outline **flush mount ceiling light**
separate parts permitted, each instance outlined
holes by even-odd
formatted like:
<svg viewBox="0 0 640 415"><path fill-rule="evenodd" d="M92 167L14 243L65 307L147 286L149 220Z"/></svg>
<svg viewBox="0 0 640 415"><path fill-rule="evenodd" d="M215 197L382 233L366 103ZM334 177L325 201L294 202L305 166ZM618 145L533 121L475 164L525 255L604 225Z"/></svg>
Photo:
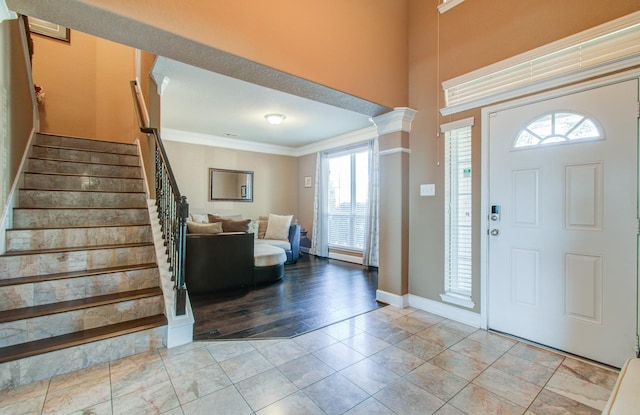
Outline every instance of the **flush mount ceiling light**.
<svg viewBox="0 0 640 415"><path fill-rule="evenodd" d="M282 123L286 118L286 116L282 114L268 114L264 116L266 117L265 118L270 124L274 125L278 125Z"/></svg>

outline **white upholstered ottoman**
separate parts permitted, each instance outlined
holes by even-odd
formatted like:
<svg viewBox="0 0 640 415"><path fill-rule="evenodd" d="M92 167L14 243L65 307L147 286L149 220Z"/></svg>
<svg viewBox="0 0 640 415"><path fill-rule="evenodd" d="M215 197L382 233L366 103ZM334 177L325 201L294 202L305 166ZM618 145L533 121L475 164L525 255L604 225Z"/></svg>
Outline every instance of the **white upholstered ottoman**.
<svg viewBox="0 0 640 415"><path fill-rule="evenodd" d="M286 261L287 257L284 249L270 245L264 244L255 244L254 249L254 284L261 284L280 280L284 274L284 264Z"/></svg>
<svg viewBox="0 0 640 415"><path fill-rule="evenodd" d="M604 415L617 415L636 414L640 413L640 358L630 358L622 368L610 397L602 413Z"/></svg>

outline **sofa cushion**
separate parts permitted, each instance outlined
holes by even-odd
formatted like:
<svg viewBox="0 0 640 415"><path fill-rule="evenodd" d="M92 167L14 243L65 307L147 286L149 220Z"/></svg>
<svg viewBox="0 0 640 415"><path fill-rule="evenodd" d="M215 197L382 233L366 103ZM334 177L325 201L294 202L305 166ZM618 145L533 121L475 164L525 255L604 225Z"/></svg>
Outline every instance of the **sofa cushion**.
<svg viewBox="0 0 640 415"><path fill-rule="evenodd" d="M206 214L204 214L190 213L190 220L197 223L209 223L208 215Z"/></svg>
<svg viewBox="0 0 640 415"><path fill-rule="evenodd" d="M257 239L256 241L255 239L256 246L264 244L265 245L269 245L277 247L285 250L286 251L290 251L291 249L291 245L289 241L265 239Z"/></svg>
<svg viewBox="0 0 640 415"><path fill-rule="evenodd" d="M256 244L254 248L254 267L265 267L283 264L285 263L287 258L283 249L271 245L265 244Z"/></svg>
<svg viewBox="0 0 640 415"><path fill-rule="evenodd" d="M197 234L214 234L221 233L223 229L222 228L222 223L200 223L192 221L187 221L187 229L188 233Z"/></svg>
<svg viewBox="0 0 640 415"><path fill-rule="evenodd" d="M268 216L260 216L258 220L259 224L258 233L258 239L264 239L267 227L268 220Z"/></svg>
<svg viewBox="0 0 640 415"><path fill-rule="evenodd" d="M280 215L270 214L264 239L284 240L288 241L289 232L289 228L293 217L292 215Z"/></svg>
<svg viewBox="0 0 640 415"><path fill-rule="evenodd" d="M229 219L220 216L209 214L209 223L222 223L222 228L224 232L248 232L249 228L250 219L236 220Z"/></svg>

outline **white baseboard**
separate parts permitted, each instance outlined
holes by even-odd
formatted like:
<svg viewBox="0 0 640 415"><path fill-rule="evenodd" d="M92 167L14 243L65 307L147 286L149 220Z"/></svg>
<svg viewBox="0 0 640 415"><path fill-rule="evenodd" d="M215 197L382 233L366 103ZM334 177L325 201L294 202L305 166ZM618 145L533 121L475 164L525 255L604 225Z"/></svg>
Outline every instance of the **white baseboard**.
<svg viewBox="0 0 640 415"><path fill-rule="evenodd" d="M357 264L362 265L363 262L361 257L354 256L337 253L333 252L329 252L328 256L330 259L334 259L338 260Z"/></svg>
<svg viewBox="0 0 640 415"><path fill-rule="evenodd" d="M381 302L401 308L406 308L409 304L409 294L405 295L399 295L380 290L378 289L376 292L376 300Z"/></svg>
<svg viewBox="0 0 640 415"><path fill-rule="evenodd" d="M438 315L449 319L475 327L482 328L486 328L486 324L484 324L481 314L476 313L458 308L447 304L431 300L411 294L408 294L408 300L409 306Z"/></svg>

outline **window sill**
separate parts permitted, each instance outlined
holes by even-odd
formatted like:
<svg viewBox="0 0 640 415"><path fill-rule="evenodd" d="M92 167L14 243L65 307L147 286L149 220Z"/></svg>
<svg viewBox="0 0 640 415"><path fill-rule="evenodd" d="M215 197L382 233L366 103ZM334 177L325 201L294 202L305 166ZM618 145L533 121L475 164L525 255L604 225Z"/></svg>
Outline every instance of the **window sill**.
<svg viewBox="0 0 640 415"><path fill-rule="evenodd" d="M470 297L457 294L449 293L445 293L440 295L441 299L444 303L445 302L472 309L475 307L475 303L471 299Z"/></svg>
<svg viewBox="0 0 640 415"><path fill-rule="evenodd" d="M437 7L440 13L441 14L445 12L462 3L465 0L449 0L444 3L443 3Z"/></svg>

